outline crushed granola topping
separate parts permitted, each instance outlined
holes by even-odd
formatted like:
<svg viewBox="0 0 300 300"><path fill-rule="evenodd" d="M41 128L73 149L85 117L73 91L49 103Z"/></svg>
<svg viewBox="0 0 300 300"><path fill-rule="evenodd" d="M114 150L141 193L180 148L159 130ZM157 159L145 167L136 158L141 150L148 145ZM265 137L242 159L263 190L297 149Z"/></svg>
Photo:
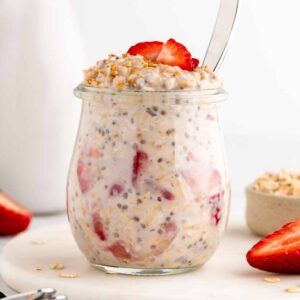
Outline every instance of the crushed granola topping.
<svg viewBox="0 0 300 300"><path fill-rule="evenodd" d="M183 70L179 67L166 65L146 60L145 58L139 55L133 56L128 54L124 54L120 57L111 53L107 59L97 61L95 66L85 71L84 72L84 83L90 86L101 88L110 88L118 90L128 89L129 90L169 90L192 89L196 89L201 90L218 88L222 86L221 82L217 77L207 66L197 68L193 71L187 71Z"/></svg>

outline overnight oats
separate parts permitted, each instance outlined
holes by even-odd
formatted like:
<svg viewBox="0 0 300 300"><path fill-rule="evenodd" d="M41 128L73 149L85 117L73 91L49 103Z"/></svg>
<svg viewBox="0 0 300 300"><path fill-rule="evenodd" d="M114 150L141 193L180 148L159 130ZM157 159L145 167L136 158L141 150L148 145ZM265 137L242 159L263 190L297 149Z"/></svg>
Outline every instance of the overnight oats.
<svg viewBox="0 0 300 300"><path fill-rule="evenodd" d="M128 53L120 56L110 55L107 59L97 62L96 66L86 71L84 82L75 89L75 95L83 100L80 124L68 178L67 195L67 208L70 225L78 245L91 264L109 273L137 274L144 275L173 274L192 270L206 262L216 249L227 222L230 191L224 153L223 139L216 104L226 98L220 79L206 67L197 67L198 61L191 56L184 46L171 39L167 43L151 42L137 44L129 49Z"/></svg>

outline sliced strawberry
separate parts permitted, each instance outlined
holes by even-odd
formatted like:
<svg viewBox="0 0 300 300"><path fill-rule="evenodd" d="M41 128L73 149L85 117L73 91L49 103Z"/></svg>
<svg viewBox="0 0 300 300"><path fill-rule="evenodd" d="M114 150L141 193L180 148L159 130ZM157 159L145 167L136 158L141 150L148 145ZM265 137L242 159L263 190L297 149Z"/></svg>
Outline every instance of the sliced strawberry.
<svg viewBox="0 0 300 300"><path fill-rule="evenodd" d="M100 156L100 152L98 148L92 147L89 149L88 155L89 157L98 158Z"/></svg>
<svg viewBox="0 0 300 300"><path fill-rule="evenodd" d="M300 274L300 218L292 222L290 222L274 232L268 235L255 244L247 254L247 262L253 267L262 270L270 272L294 274Z"/></svg>
<svg viewBox="0 0 300 300"><path fill-rule="evenodd" d="M211 207L211 216L212 222L216 225L218 225L221 219L222 219L223 213L222 207L223 205L224 192L222 192L214 195L209 198L209 203Z"/></svg>
<svg viewBox="0 0 300 300"><path fill-rule="evenodd" d="M162 196L167 200L170 200L171 201L175 199L175 198L174 194L169 191L164 189L164 190L161 191Z"/></svg>
<svg viewBox="0 0 300 300"><path fill-rule="evenodd" d="M177 234L177 225L172 221L168 221L168 222L161 224L160 229L161 237L162 238L158 241L156 249L153 252L154 255L158 256L162 254L171 244L175 238Z"/></svg>
<svg viewBox="0 0 300 300"><path fill-rule="evenodd" d="M199 62L200 61L196 58L192 58L193 68L194 70L197 66L198 68Z"/></svg>
<svg viewBox="0 0 300 300"><path fill-rule="evenodd" d="M4 194L0 192L0 235L13 235L23 231L27 228L30 223L32 217L30 213L15 203L11 198Z"/></svg>
<svg viewBox="0 0 300 300"><path fill-rule="evenodd" d="M101 241L105 241L106 240L106 236L104 231L104 227L101 219L99 213L93 213L92 218L93 225L95 233L96 233Z"/></svg>
<svg viewBox="0 0 300 300"><path fill-rule="evenodd" d="M165 64L172 66L177 66L184 70L191 71L194 69L194 63L192 57L190 53L185 46L177 42L173 39L170 39L163 45L162 49L157 58L156 61L160 63Z"/></svg>
<svg viewBox="0 0 300 300"><path fill-rule="evenodd" d="M195 196L195 201L199 202L202 198L206 198L219 192L221 184L221 176L219 172L215 169L210 166L197 163L193 163L192 166L182 171L181 173L183 177L193 192Z"/></svg>
<svg viewBox="0 0 300 300"><path fill-rule="evenodd" d="M80 188L83 193L87 192L88 191L92 188L92 172L91 167L85 165L82 159L80 157L77 164L77 175L79 183Z"/></svg>
<svg viewBox="0 0 300 300"><path fill-rule="evenodd" d="M148 60L152 61L156 61L157 57L162 49L163 43L158 41L154 41L152 42L145 42L139 43L129 48L130 49L126 52L129 53L131 55L140 55L144 57Z"/></svg>
<svg viewBox="0 0 300 300"><path fill-rule="evenodd" d="M172 221L164 223L161 225L161 229L162 229L164 234L169 234L173 235L174 231L175 233L177 229L177 225Z"/></svg>
<svg viewBox="0 0 300 300"><path fill-rule="evenodd" d="M120 184L113 184L110 189L109 194L110 196L114 196L118 195L124 191L124 186Z"/></svg>
<svg viewBox="0 0 300 300"><path fill-rule="evenodd" d="M123 259L130 259L131 257L131 255L122 244L121 242L116 242L107 248L115 257Z"/></svg>
<svg viewBox="0 0 300 300"><path fill-rule="evenodd" d="M135 155L133 161L132 181L132 182L135 187L137 183L137 181L142 172L145 167L148 160L148 154L140 150L138 150Z"/></svg>

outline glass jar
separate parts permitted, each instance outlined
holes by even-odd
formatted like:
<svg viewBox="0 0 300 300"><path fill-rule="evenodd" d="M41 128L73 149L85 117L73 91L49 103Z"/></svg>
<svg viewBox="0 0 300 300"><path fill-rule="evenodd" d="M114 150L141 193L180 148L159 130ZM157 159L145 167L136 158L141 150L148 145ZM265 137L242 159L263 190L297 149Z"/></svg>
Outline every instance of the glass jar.
<svg viewBox="0 0 300 300"><path fill-rule="evenodd" d="M93 88L81 84L75 90L75 95L83 100L80 124L69 173L67 188L67 208L70 225L78 246L92 265L109 273L152 275L181 273L193 270L207 261L216 249L226 225L229 207L230 189L224 154L223 138L219 122L217 103L226 98L225 90L183 91L117 91Z"/></svg>

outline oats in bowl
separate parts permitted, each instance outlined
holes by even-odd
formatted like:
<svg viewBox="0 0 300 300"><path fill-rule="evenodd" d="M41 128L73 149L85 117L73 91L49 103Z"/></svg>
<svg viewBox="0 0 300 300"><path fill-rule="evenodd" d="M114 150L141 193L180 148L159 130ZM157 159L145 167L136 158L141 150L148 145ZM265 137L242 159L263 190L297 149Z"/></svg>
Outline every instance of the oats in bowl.
<svg viewBox="0 0 300 300"><path fill-rule="evenodd" d="M258 178L250 185L246 189L247 204L246 211L246 218L248 226L253 233L260 235L265 235L270 233L279 228L283 225L299 217L300 215L300 172L291 171L284 169L277 173L268 172Z"/></svg>

